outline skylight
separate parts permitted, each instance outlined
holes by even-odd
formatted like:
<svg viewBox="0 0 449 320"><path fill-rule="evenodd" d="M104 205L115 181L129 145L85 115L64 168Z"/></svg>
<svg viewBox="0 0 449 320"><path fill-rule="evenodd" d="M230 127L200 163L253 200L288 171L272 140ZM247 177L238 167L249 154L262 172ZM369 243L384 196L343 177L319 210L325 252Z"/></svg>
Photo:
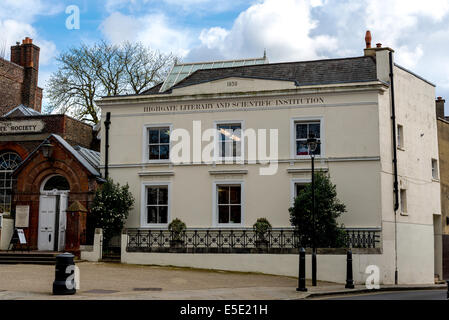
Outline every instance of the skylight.
<svg viewBox="0 0 449 320"><path fill-rule="evenodd" d="M268 63L268 59L264 56L265 57L252 59L230 60L223 61L203 62L197 63L175 64L167 77L160 90L160 92L164 92L177 84L197 70L219 68L235 67L266 64Z"/></svg>

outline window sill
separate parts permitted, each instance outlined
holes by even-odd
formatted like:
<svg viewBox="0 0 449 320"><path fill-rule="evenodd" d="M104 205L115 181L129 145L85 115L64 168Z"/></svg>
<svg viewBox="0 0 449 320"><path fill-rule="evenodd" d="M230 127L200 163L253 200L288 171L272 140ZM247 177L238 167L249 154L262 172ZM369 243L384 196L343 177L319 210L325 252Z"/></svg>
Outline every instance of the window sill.
<svg viewBox="0 0 449 320"><path fill-rule="evenodd" d="M244 228L244 225L242 224L218 224L214 226L211 228L220 229L227 229Z"/></svg>
<svg viewBox="0 0 449 320"><path fill-rule="evenodd" d="M168 223L164 223L166 224L152 224L142 225L141 228L144 229L156 229L158 230L163 229L167 229L168 231Z"/></svg>
<svg viewBox="0 0 449 320"><path fill-rule="evenodd" d="M402 151L406 151L404 147L397 147L398 150Z"/></svg>
<svg viewBox="0 0 449 320"><path fill-rule="evenodd" d="M433 178L432 179L433 182L437 182L440 183L440 179L438 177L437 179Z"/></svg>
<svg viewBox="0 0 449 320"><path fill-rule="evenodd" d="M403 216L408 216L410 215L406 212L400 212L400 215Z"/></svg>
<svg viewBox="0 0 449 320"><path fill-rule="evenodd" d="M143 162L145 164L171 164L173 163L169 160L148 160Z"/></svg>
<svg viewBox="0 0 449 320"><path fill-rule="evenodd" d="M294 158L296 160L309 160L311 159L311 155L306 155L302 156L304 155L299 156L295 155ZM314 155L315 160L316 159L321 159L325 157L322 155Z"/></svg>

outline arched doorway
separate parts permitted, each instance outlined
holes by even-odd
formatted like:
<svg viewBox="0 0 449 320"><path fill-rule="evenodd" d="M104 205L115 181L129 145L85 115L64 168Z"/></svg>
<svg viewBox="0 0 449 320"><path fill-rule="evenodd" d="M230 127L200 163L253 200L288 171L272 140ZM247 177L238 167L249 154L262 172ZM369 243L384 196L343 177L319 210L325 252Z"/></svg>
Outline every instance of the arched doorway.
<svg viewBox="0 0 449 320"><path fill-rule="evenodd" d="M68 195L70 191L70 186L66 178L61 175L53 175L46 178L41 184L39 210L38 243L38 250L43 251L63 251L65 246L66 216L66 211L68 204Z"/></svg>

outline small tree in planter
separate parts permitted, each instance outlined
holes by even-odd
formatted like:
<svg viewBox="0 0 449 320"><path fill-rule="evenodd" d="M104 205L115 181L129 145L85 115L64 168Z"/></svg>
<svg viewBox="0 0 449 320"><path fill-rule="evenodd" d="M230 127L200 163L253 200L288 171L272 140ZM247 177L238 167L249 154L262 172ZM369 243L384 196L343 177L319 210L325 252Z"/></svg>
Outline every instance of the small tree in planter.
<svg viewBox="0 0 449 320"><path fill-rule="evenodd" d="M182 221L180 219L176 218L168 225L168 229L171 233L170 247L172 247L179 248L183 246L184 242L182 239L182 236L186 229L186 224Z"/></svg>
<svg viewBox="0 0 449 320"><path fill-rule="evenodd" d="M123 228L126 219L134 204L134 199L131 193L130 194L128 183L124 186L120 186L120 184L115 184L112 179L108 179L97 191L93 203L91 214L95 224L95 226L103 229L103 240L106 247L113 236L119 234Z"/></svg>
<svg viewBox="0 0 449 320"><path fill-rule="evenodd" d="M255 243L257 248L267 248L268 246L268 242L269 242L266 238L267 232L271 231L272 227L269 221L265 218L259 218L253 226L253 229L256 235L256 241Z"/></svg>
<svg viewBox="0 0 449 320"><path fill-rule="evenodd" d="M337 220L342 214L346 212L346 207L337 197L336 187L331 181L329 175L323 172L315 173L315 244L317 248L338 248L346 246L346 233L343 228L344 226L338 224ZM295 227L299 240L300 246L308 247L312 247L314 241L312 241L314 232L313 227L314 223L312 209L312 191L311 184L308 184L299 194L295 199L294 206L289 209L290 215L290 223Z"/></svg>

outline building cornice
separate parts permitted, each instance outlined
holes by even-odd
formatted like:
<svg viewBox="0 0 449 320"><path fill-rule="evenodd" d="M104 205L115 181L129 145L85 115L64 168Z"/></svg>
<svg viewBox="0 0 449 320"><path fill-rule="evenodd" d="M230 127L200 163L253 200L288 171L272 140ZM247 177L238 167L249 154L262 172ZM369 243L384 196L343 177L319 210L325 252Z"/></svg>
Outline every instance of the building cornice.
<svg viewBox="0 0 449 320"><path fill-rule="evenodd" d="M314 85L304 86L292 89L254 91L244 92L222 93L183 95L170 94L168 95L135 95L115 97L105 97L95 102L101 107L118 107L129 106L139 104L156 103L179 102L196 101L200 100L244 98L252 98L256 97L261 98L273 96L280 96L314 94L348 93L355 92L378 91L387 91L389 84L382 81L371 81L369 82L352 83L342 84Z"/></svg>

